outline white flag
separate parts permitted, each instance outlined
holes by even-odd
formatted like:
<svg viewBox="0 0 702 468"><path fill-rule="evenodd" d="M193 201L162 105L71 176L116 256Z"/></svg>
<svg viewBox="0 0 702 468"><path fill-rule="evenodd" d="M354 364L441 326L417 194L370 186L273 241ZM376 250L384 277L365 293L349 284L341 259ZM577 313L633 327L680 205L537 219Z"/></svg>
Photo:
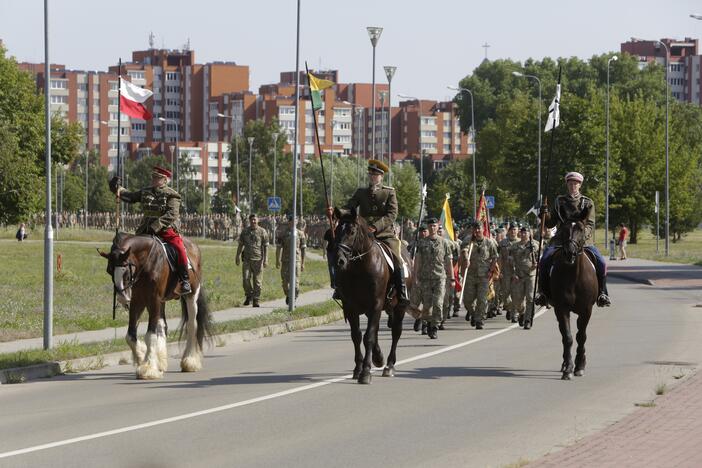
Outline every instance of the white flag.
<svg viewBox="0 0 702 468"><path fill-rule="evenodd" d="M561 86L559 82L556 89L556 94L552 102L549 107L549 113L546 125L544 131L547 132L559 126L560 118L560 108L559 110L560 102Z"/></svg>

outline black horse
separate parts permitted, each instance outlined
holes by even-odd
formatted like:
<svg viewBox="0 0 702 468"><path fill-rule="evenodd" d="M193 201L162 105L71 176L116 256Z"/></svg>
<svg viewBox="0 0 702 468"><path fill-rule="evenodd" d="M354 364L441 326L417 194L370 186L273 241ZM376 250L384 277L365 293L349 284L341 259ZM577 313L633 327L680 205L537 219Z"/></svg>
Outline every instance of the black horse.
<svg viewBox="0 0 702 468"><path fill-rule="evenodd" d="M363 384L371 384L371 361L377 367L382 367L384 362L383 354L378 343L378 331L382 311L386 310L390 316L390 322L392 330L392 346L382 376L394 376L397 344L402 332L402 324L406 308L397 306L396 294L389 298L388 295L391 285L392 272L383 254L381 245L369 233L369 227L366 221L353 210L349 215L340 216L337 209L335 217L340 218L335 232L336 278L336 287L342 297L344 317L349 323L355 351L355 365L353 377ZM367 316L368 322L363 341L365 348L365 355L361 353L360 346L362 335L360 328L360 317L363 313ZM412 263L405 249L403 256L411 273ZM411 279L406 282L410 285Z"/></svg>
<svg viewBox="0 0 702 468"><path fill-rule="evenodd" d="M598 293L598 284L594 263L584 249L585 238L584 223L579 222L565 223L559 228L558 236L562 247L554 253L550 278L551 302L554 308L562 338L563 350L563 361L561 369L563 380L569 380L574 376L583 376L586 364L585 343L587 338L586 331ZM571 351L573 341L570 322L570 312L577 314L577 350L574 366Z"/></svg>

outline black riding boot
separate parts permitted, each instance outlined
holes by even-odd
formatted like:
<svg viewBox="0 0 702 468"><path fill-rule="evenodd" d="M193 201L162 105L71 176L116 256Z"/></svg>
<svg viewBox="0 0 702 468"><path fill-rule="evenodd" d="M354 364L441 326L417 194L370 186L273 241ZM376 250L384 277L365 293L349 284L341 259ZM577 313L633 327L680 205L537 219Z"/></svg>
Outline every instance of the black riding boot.
<svg viewBox="0 0 702 468"><path fill-rule="evenodd" d="M192 293L191 286L189 282L189 276L188 267L183 265L178 265L178 274L181 284L181 295L188 295Z"/></svg>
<svg viewBox="0 0 702 468"><path fill-rule="evenodd" d="M598 274L598 290L597 307L610 307L611 303L608 293L606 282L606 276L600 277Z"/></svg>
<svg viewBox="0 0 702 468"><path fill-rule="evenodd" d="M398 306L409 306L410 302L409 296L403 272L403 268L401 264L400 265L396 264L393 274L394 274L394 280L395 288L397 293L398 301Z"/></svg>

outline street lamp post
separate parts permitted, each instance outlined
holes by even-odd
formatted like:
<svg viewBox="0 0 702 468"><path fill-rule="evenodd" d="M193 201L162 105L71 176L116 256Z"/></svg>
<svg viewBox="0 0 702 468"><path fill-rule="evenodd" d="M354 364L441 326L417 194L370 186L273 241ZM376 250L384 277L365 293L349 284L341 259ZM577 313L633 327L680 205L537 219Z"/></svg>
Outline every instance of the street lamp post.
<svg viewBox="0 0 702 468"><path fill-rule="evenodd" d="M663 42L659 40L653 41L654 42L663 46L666 50L665 65L666 97L666 112L665 143L665 195L666 203L665 228L665 257L669 256L669 238L670 216L669 177L669 96L670 92L669 69L670 51L668 46ZM643 39L632 38L632 42L639 42ZM696 15L691 15L692 18L699 19Z"/></svg>
<svg viewBox="0 0 702 468"><path fill-rule="evenodd" d="M252 190L252 150L254 141L254 137L249 137L247 138L249 145L249 164L248 185L248 189L249 193L248 196L249 210L249 214L253 213Z"/></svg>
<svg viewBox="0 0 702 468"><path fill-rule="evenodd" d="M514 76L534 79L538 83L539 97L538 120L538 150L537 173L537 200L541 203L541 130L542 126L541 122L542 106L542 87L540 79L534 75L528 75L517 71L513 71L512 73Z"/></svg>
<svg viewBox="0 0 702 468"><path fill-rule="evenodd" d="M612 61L616 61L618 58L615 54L607 61L607 78L606 101L606 156L605 179L605 188L606 192L605 201L605 229L604 244L605 252L608 248L609 224L609 161L610 157L609 146L609 137L610 117L609 113L610 93L610 65Z"/></svg>
<svg viewBox="0 0 702 468"><path fill-rule="evenodd" d="M380 101L381 107L380 105L381 115L381 129L380 133L381 141L379 150L380 156L379 158L382 162L384 159L384 151L385 123L385 119L383 119L384 105L387 92L380 91Z"/></svg>
<svg viewBox="0 0 702 468"><path fill-rule="evenodd" d="M273 197L275 198L277 194L276 192L277 186L276 188L277 174L277 146L278 132L272 134L273 146L273 154L274 158L273 165ZM274 239L276 236L276 214L275 212L272 218L273 219L272 223L273 233Z"/></svg>
<svg viewBox="0 0 702 468"><path fill-rule="evenodd" d="M393 66L384 66L384 70L388 81L388 133L388 158L389 176L388 174L389 183L392 184L392 142L391 138L392 134L391 129L392 122L391 109L392 109L391 104L391 82L394 75L397 67Z"/></svg>
<svg viewBox="0 0 702 468"><path fill-rule="evenodd" d="M371 42L373 51L372 68L372 114L371 118L372 122L372 138L371 153L373 158L375 158L375 106L375 71L376 65L375 67L376 46L383 30L381 27L367 27L367 31Z"/></svg>
<svg viewBox="0 0 702 468"><path fill-rule="evenodd" d="M474 104L473 95L472 91L466 88L458 87L447 86L447 88L456 91L469 93L471 100L471 126L469 130L470 131L471 139L474 148L472 156L473 182L473 213L477 215L477 187L476 172L476 168L475 141L475 131L474 108Z"/></svg>
<svg viewBox="0 0 702 468"><path fill-rule="evenodd" d="M176 184L176 191L180 192L179 191L179 181L180 177L179 164L179 126L178 121L161 117L158 117L159 121L166 123L170 122L175 124L176 128L176 135L175 142L176 140L175 150L175 154ZM163 133L165 134L165 129ZM173 161L172 166L173 168Z"/></svg>

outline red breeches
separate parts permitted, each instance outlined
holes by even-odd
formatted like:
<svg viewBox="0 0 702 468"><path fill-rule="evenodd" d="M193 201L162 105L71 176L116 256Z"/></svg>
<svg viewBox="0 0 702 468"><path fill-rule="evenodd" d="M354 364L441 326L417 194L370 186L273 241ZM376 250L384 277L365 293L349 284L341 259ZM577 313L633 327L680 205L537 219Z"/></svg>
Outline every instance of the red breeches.
<svg viewBox="0 0 702 468"><path fill-rule="evenodd" d="M166 242L175 248L178 252L178 263L183 266L187 266L187 254L180 234L176 232L173 228L169 228L159 233L159 237Z"/></svg>

